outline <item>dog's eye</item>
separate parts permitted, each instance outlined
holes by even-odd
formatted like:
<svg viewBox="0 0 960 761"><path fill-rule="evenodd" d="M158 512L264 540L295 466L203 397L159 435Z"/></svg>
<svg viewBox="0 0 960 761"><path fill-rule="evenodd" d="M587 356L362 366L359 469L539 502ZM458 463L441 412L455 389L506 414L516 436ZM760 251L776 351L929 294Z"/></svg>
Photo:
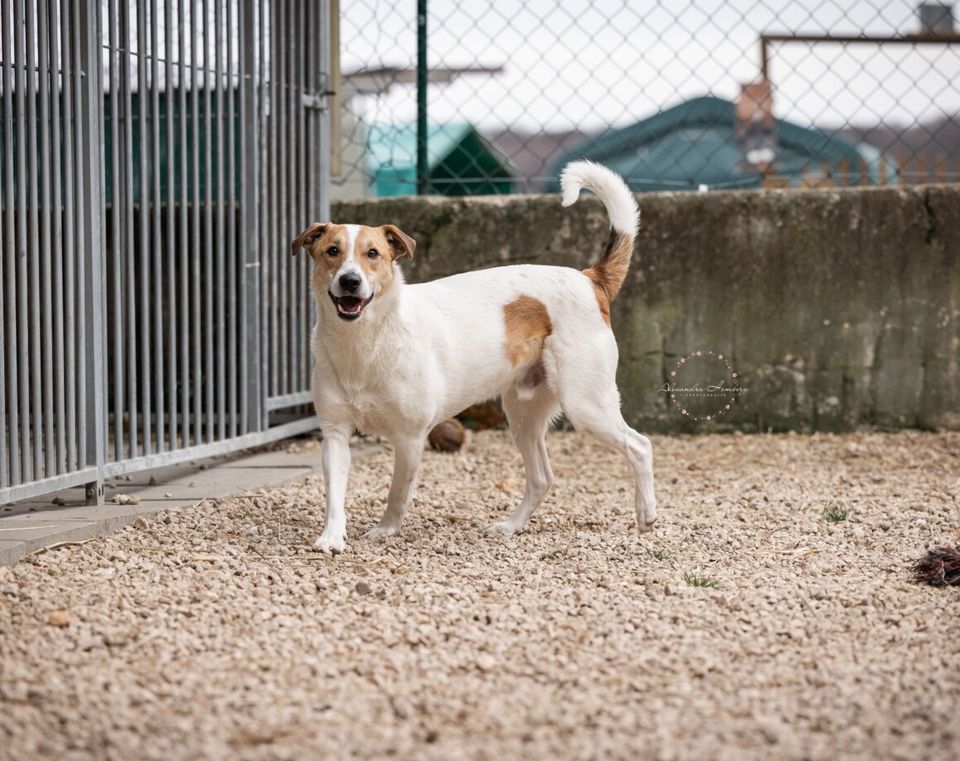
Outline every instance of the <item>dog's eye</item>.
<svg viewBox="0 0 960 761"><path fill-rule="evenodd" d="M339 248L336 246L332 246L327 250L327 254L330 256L335 256L339 254Z"/></svg>
<svg viewBox="0 0 960 761"><path fill-rule="evenodd" d="M368 258L372 259L376 259L379 255L379 252L375 249L370 249L367 253Z"/></svg>

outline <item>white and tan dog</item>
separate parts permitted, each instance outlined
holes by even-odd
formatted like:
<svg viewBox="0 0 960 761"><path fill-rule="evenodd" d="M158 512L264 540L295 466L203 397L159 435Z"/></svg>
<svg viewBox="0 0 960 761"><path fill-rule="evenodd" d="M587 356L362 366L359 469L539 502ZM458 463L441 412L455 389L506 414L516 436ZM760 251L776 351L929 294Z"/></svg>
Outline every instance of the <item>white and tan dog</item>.
<svg viewBox="0 0 960 761"><path fill-rule="evenodd" d="M561 177L564 207L575 203L582 187L593 191L604 202L612 227L602 259L585 271L559 266L515 265L465 273L418 285L405 284L397 260L414 254L415 241L392 224L379 227L314 223L291 244L295 255L302 247L315 261L311 284L319 313L311 343L315 364L312 382L317 415L323 433L322 456L327 502L326 523L314 549L336 553L344 550L346 531L344 505L351 458L349 441L354 429L385 436L395 446L395 468L384 514L367 538L395 535L413 498L426 438L432 427L476 403L499 395L526 468L526 487L523 499L509 519L490 528L508 534L521 531L553 481L544 438L552 418L562 410L573 425L626 454L635 474L635 510L640 531L648 530L656 519L650 440L631 429L622 418L615 376L619 354L610 322L610 305L626 277L638 224L638 208L623 179L603 166L584 161L568 164Z"/></svg>

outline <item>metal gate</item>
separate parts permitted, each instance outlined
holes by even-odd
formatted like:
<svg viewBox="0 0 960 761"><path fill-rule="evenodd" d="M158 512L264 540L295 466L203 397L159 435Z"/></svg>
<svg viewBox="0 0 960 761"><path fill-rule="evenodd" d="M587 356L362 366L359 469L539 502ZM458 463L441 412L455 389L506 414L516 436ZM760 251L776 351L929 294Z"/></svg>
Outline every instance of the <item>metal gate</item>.
<svg viewBox="0 0 960 761"><path fill-rule="evenodd" d="M309 329L312 321L306 257L290 258L288 243L307 221L327 218L326 4L275 0L0 0L0 132L2 136L0 268L0 503L85 484L88 502L102 500L104 478L247 447L314 428L309 406Z"/></svg>

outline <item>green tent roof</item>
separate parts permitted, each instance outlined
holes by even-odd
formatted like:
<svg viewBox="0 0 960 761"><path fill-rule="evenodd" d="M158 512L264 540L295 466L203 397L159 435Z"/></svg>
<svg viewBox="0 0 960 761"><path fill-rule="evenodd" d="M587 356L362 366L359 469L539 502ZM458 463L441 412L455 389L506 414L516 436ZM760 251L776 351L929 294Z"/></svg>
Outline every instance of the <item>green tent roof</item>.
<svg viewBox="0 0 960 761"><path fill-rule="evenodd" d="M605 164L622 175L634 191L696 188L702 184L712 187L741 188L760 187L763 175L743 168L740 148L735 133L735 106L731 101L707 96L687 101L635 124L583 142L565 153L551 168L551 176L556 177L565 164L573 160L586 158ZM825 163L836 169L844 161L853 175L851 183L858 183L859 159L867 162L872 176L880 159L876 152L860 151L856 145L822 130L777 119L777 174L795 176L798 181L802 173L820 174ZM559 190L558 182L553 180L548 190Z"/></svg>
<svg viewBox="0 0 960 761"><path fill-rule="evenodd" d="M429 192L444 195L509 194L513 190L512 171L508 161L468 123L432 124L428 129ZM412 124L373 124L369 129L367 143L367 160L377 196L411 195L416 193L416 127Z"/></svg>

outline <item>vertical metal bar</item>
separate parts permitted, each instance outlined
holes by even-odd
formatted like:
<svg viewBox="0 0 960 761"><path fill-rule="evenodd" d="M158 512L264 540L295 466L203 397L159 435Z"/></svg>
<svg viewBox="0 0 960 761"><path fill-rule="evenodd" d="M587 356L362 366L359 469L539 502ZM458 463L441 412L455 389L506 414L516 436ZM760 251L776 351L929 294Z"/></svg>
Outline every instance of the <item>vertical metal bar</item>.
<svg viewBox="0 0 960 761"><path fill-rule="evenodd" d="M268 0L261 0L258 4L256 37L258 48L257 116L257 164L261 167L257 209L257 222L260 228L260 238L258 248L260 254L259 283L259 300L256 304L260 310L260 398L265 400L270 391L270 341L269 284L268 280L270 263L266 254L270 231L270 219L267 213L270 201L269 115L267 111L270 98L267 64L269 36L266 7ZM264 406L262 401L257 400L257 406L250 412L259 418Z"/></svg>
<svg viewBox="0 0 960 761"><path fill-rule="evenodd" d="M417 160L416 164L417 182L417 194L425 194L429 192L428 183L429 168L428 161L428 129L427 106L428 70L427 0L417 0L417 72L416 76L417 86Z"/></svg>
<svg viewBox="0 0 960 761"><path fill-rule="evenodd" d="M85 318L89 293L86 286L87 280L88 260L91 254L87 239L88 216L93 210L93 200L89 195L89 190L84 173L89 151L97 146L87 141L85 135L84 31L86 27L88 8L78 3L74 10L72 32L74 36L73 55L73 71L75 98L74 119L74 131L76 167L75 178L76 185L77 215L75 220L77 240L77 288L76 292L77 312L77 354L78 456L81 467L89 464L89 438L91 431L88 407L86 403L89 383L87 371L88 357L86 349L88 331L94 329Z"/></svg>
<svg viewBox="0 0 960 761"><path fill-rule="evenodd" d="M191 123L192 135L192 209L191 246L192 269L191 273L192 287L191 297L192 305L191 313L193 357L193 380L191 392L194 400L194 444L200 444L203 439L203 426L202 409L203 399L201 377L201 335L200 331L201 287L200 267L203 254L201 247L201 212L202 196L200 182L200 80L198 69L200 59L199 42L202 29L197 10L199 6L199 1L191 4L191 23L192 105Z"/></svg>
<svg viewBox="0 0 960 761"><path fill-rule="evenodd" d="M149 178L148 139L147 135L149 103L147 74L148 70L146 8L144 3L136 2L137 25L138 83L137 100L140 130L137 145L139 152L139 212L140 224L138 246L140 268L137 274L140 286L139 318L140 326L140 343L138 350L143 434L143 455L151 454L153 450L152 411L152 379L153 371L151 359L151 312L149 230L150 225L149 208Z"/></svg>
<svg viewBox="0 0 960 761"><path fill-rule="evenodd" d="M99 470L104 464L106 451L105 324L104 252L102 237L103 197L102 170L102 96L101 55L101 0L83 0L78 23L80 64L86 79L82 82L80 135L85 146L82 159L82 183L87 204L84 209L87 218L84 225L85 282L81 283L81 290L86 292L85 307L81 318L89 327L89 340L82 350L86 355L90 376L85 402L88 431L86 446L88 457L86 462L99 468L96 480L87 484L87 504L100 504L103 500L103 481Z"/></svg>
<svg viewBox="0 0 960 761"><path fill-rule="evenodd" d="M24 65L23 10L20 0L14 0L14 62L17 67L15 92L16 98L16 181L17 185L16 272L17 318L14 323L18 334L18 352L21 358L19 365L19 425L21 456L21 476L24 482L32 479L32 471L30 431L28 342L27 293L26 189L27 175L25 141L32 139L33 130L27 128L25 113L25 95L27 87L27 73Z"/></svg>
<svg viewBox="0 0 960 761"><path fill-rule="evenodd" d="M295 23L294 14L296 4L290 3L287 7L288 46L286 50L288 103L285 124L288 133L287 190L289 200L285 222L286 233L283 240L292 239L295 234L294 229L298 221L296 212L300 201L297 192L297 179L301 165L298 140L301 101L301 85L298 75L302 28ZM297 371L298 346L297 303L295 296L298 267L302 260L289 258L285 249L278 246L288 268L287 290L284 295L285 311L288 327L288 361L289 373L288 392L299 390Z"/></svg>
<svg viewBox="0 0 960 761"><path fill-rule="evenodd" d="M313 218L330 219L328 191L330 187L330 163L321 159L330 152L330 133L328 116L324 112L320 112L314 122L313 131L318 147L317 160L311 161L311 185L312 191L311 202L316 206L311 210ZM331 23L332 15L330 0L322 0L315 7L318 12L317 24L315 32L316 39L323 40L323 35L327 29L332 29ZM339 56L339 48L332 51L328 45L323 45L316 53L317 59L314 63L324 72L332 71L331 56ZM339 31L336 31L336 39L339 46ZM311 309L315 310L315 306L310 298ZM333 7L339 10L339 1ZM338 62L336 71L340 71Z"/></svg>
<svg viewBox="0 0 960 761"><path fill-rule="evenodd" d="M258 6L253 1L242 3L239 20L240 58L240 113L241 207L240 214L243 232L240 302L242 333L240 346L241 396L241 412L242 432L247 433L261 430L262 389L260 313L260 260L263 249L263 241L259 224L262 205L257 201L262 190L259 175L261 149L259 137L262 124L259 96L262 83L262 49L264 28L257 29Z"/></svg>
<svg viewBox="0 0 960 761"><path fill-rule="evenodd" d="M210 83L211 79L210 52L210 31L209 10L207 0L203 0L203 73L204 95L204 159L205 171L204 175L205 189L204 234L203 252L204 258L204 295L205 317L204 322L205 344L205 371L204 375L206 428L206 437L211 443L214 439L214 345L213 341L215 329L214 321L213 254L213 219L212 206L214 201L212 168L211 102Z"/></svg>
<svg viewBox="0 0 960 761"><path fill-rule="evenodd" d="M16 28L10 24L13 15L9 0L3 0L2 13L3 23L2 44L4 140L3 241L4 277L0 285L5 291L3 310L5 325L3 337L9 368L9 388L2 394L4 402L9 401L9 420L3 436L8 443L9 453L9 468L6 459L0 466L4 469L5 483L16 484L21 482L19 442L19 407L16 296L16 270L17 254L15 233L14 130L13 95L16 75L11 47Z"/></svg>
<svg viewBox="0 0 960 761"><path fill-rule="evenodd" d="M76 340L78 315L75 306L77 257L75 193L74 126L73 42L71 3L64 0L61 5L62 14L61 30L63 107L64 185L64 256L65 266L64 281L65 323L67 327L64 382L66 390L67 470L77 469L77 404L75 379L77 374Z"/></svg>
<svg viewBox="0 0 960 761"><path fill-rule="evenodd" d="M163 323L163 251L161 213L162 209L160 132L161 116L159 94L160 89L159 76L160 53L158 28L161 22L157 10L157 0L150 0L150 52L152 67L150 87L151 109L151 157L150 168L152 180L152 243L151 247L152 269L150 280L152 285L153 329L153 359L151 371L155 376L155 409L156 452L165 451L164 346Z"/></svg>
<svg viewBox="0 0 960 761"><path fill-rule="evenodd" d="M126 306L125 323L126 346L125 365L127 384L127 401L126 410L129 421L129 443L128 456L132 459L140 454L139 438L137 300L136 276L135 203L136 184L134 156L132 87L133 83L132 64L133 60L130 5L127 0L123 0L120 13L122 34L123 64L121 68L123 109L124 196L123 200L124 216L124 249Z"/></svg>
<svg viewBox="0 0 960 761"><path fill-rule="evenodd" d="M288 327L289 317L288 258L285 248L279 245L280 241L292 239L288 232L290 200L288 190L290 167L288 141L290 115L289 110L290 65L291 55L289 42L287 13L290 3L278 2L278 20L279 42L277 66L279 85L279 106L277 114L277 125L279 136L279 170L280 174L278 216L278 235L274 242L273 251L279 265L279 296L277 304L279 320L279 341L280 393L289 393L289 350Z"/></svg>
<svg viewBox="0 0 960 761"><path fill-rule="evenodd" d="M330 47L334 34L334 28L324 29L317 23L322 11L320 5L306 6L306 19L303 25L305 35L302 55L304 76L304 87L314 94L328 88L321 81L321 73L318 64L318 57L322 49ZM312 123L316 119L304 107L302 145L304 152L304 160L301 172L301 188L302 202L301 221L305 224L320 218L314 216L310 196L317 191L311 187L310 175L313 170L312 165L316 162L328 163L326 158L332 154L319 154L316 150L320 147L314 143ZM301 374L301 388L310 388L311 355L309 348L309 340L311 332L311 298L308 285L312 262L306 256L299 265L301 275L299 281L297 297L300 308L300 323L302 327L299 350L303 366ZM318 40L320 50L312 50L311 40ZM322 35L328 31L326 41Z"/></svg>
<svg viewBox="0 0 960 761"><path fill-rule="evenodd" d="M320 49L329 48L333 41L335 29L331 26L328 30L319 25L318 21L322 10L317 4L306 8L307 18L304 27L305 40L303 51L304 85L313 94L326 89L325 83L321 86L320 68L317 64L320 51L312 51L311 40L318 40ZM309 340L311 332L311 297L308 285L312 262L306 256L300 266L301 276L298 288L298 299L302 332L299 352L304 366L301 375L301 388L310 388L311 355L309 348ZM301 221L305 224L319 218L314 215L310 196L317 191L311 187L310 176L313 164L317 162L327 163L327 157L333 153L319 154L312 138L313 131L311 123L315 117L309 117L304 108L303 121L304 133L302 138L305 157L301 173L301 191L303 200ZM325 44L323 34L328 31Z"/></svg>
<svg viewBox="0 0 960 761"><path fill-rule="evenodd" d="M307 205L306 167L308 158L306 152L306 110L303 105L303 98L307 88L306 73L307 46L306 3L296 3L299 16L293 32L297 37L297 85L294 98L297 156L293 164L294 195L298 202L292 204L294 217L290 230L291 236L309 221L304 211ZM302 256L291 262L292 271L290 295L290 313L292 317L292 343L290 349L293 360L293 391L299 391L307 386L303 383L303 349L305 345L303 323L303 293L300 287L303 283L303 266L308 257Z"/></svg>
<svg viewBox="0 0 960 761"><path fill-rule="evenodd" d="M238 290L239 284L237 274L238 267L236 197L236 152L235 135L236 129L234 89L236 66L234 59L237 49L234 43L234 32L238 30L233 12L233 0L226 0L226 15L227 127L227 201L228 205L227 222L227 257L228 307L227 312L228 340L228 403L230 427L229 433L232 438L239 434L238 419L237 377L238 373L237 356L238 323L240 318L237 312ZM242 87L242 81L237 80L237 86Z"/></svg>
<svg viewBox="0 0 960 761"><path fill-rule="evenodd" d="M53 232L53 276L51 286L55 295L53 317L55 327L54 340L54 366L59 372L55 385L56 389L55 404L57 471L64 474L67 470L67 436L65 392L65 352L64 348L65 330L64 313L63 198L61 184L63 169L61 158L61 147L66 130L61 120L62 85L60 72L62 68L60 33L60 9L56 0L50 0L50 24L49 33L52 74L52 126L54 133L52 144L52 199L54 215Z"/></svg>
<svg viewBox="0 0 960 761"><path fill-rule="evenodd" d="M43 434L44 474L48 477L56 473L56 458L53 403L54 395L53 366L52 277L51 198L50 132L52 126L50 120L50 73L48 23L46 0L40 0L37 4L37 44L39 56L40 140L40 164L39 177L41 185L40 202L40 249L34 253L41 263L40 281L41 291L34 300L39 301L42 293L42 358ZM39 377L34 386L40 386ZM0 415L0 426L4 419Z"/></svg>
<svg viewBox="0 0 960 761"><path fill-rule="evenodd" d="M177 415L177 317L180 304L176 297L177 275L175 252L175 198L174 109L173 39L174 35L172 7L173 0L163 0L164 36L166 104L166 198L165 237L167 260L167 280L163 285L167 298L167 371L166 393L168 400L168 444L171 451L178 448Z"/></svg>
<svg viewBox="0 0 960 761"><path fill-rule="evenodd" d="M27 251L30 280L30 389L31 405L33 472L34 479L42 478L44 461L43 455L44 435L42 416L43 392L41 357L41 328L40 241L38 185L41 169L38 163L37 136L37 106L38 78L35 43L37 39L36 16L32 1L27 0L25 11L26 59L20 59L21 65L25 63L27 83L28 161L28 174L25 178L28 190L28 218L29 242Z"/></svg>
<svg viewBox="0 0 960 761"><path fill-rule="evenodd" d="M317 64L320 51L311 51L310 41L315 29L321 47L328 49L335 31L333 28L321 28L317 21L323 11L319 6L308 7L305 28L305 39L303 59L304 75L304 86L313 94L329 89L327 82L321 80L321 72ZM313 119L309 118L307 109L304 109L304 138L305 164L303 174L303 219L307 221L318 218L312 216L313 209L310 197L316 190L311 188L310 177L313 170L309 167L313 162L323 161L329 165L331 153L324 155L317 153L319 146L314 144L311 123ZM303 329L301 357L303 363L302 388L310 388L311 355L309 350L310 324L310 304L309 277L311 270L311 261L303 261L301 270L302 274L299 289L299 299ZM325 33L327 38L320 37Z"/></svg>
<svg viewBox="0 0 960 761"><path fill-rule="evenodd" d="M324 12L322 3L309 6L306 28L307 40L319 40L319 45L305 44L305 54L306 86L314 93L330 89L323 69L324 51L330 52L336 43L339 31L335 23L325 27L321 22ZM315 138L316 111L310 110L305 117L306 130L305 147L307 157L304 169L304 221L326 218L319 217L312 198L318 190L313 186L317 163L325 163L333 169L334 159L326 161L327 157L335 156L339 161L339 151L320 152L324 146ZM306 260L303 264L303 278L299 296L302 306L302 318L305 332L302 351L305 363L305 371L303 377L304 388L310 388L310 375L312 367L312 359L309 347L309 340L312 323L312 299L308 285L312 262ZM334 107L338 101L331 101Z"/></svg>
<svg viewBox="0 0 960 761"><path fill-rule="evenodd" d="M303 10L303 3L290 3L288 7L287 25L289 37L287 48L287 62L289 73L287 84L288 97L286 126L288 133L289 159L287 163L287 185L290 201L286 224L287 234L283 240L291 239L304 224L298 213L302 199L298 193L300 172L303 166L303 158L300 153L300 131L303 125L303 84L300 74L303 55L303 29L297 11ZM287 289L284 299L287 305L287 364L290 373L289 392L300 391L298 371L299 343L299 327L296 316L300 313L299 302L296 297L298 275L303 259L299 256L295 259L286 255L288 251L280 249L287 264Z"/></svg>
<svg viewBox="0 0 960 761"><path fill-rule="evenodd" d="M223 23L222 0L214 0L214 64L216 148L216 211L215 224L216 268L215 281L217 288L213 290L216 296L216 400L217 438L221 440L225 438L226 405L225 401L226 331L225 301L229 287L226 281L225 264L225 239L224 136L223 49Z"/></svg>
<svg viewBox="0 0 960 761"><path fill-rule="evenodd" d="M187 29L186 0L178 0L177 10L179 50L178 114L179 134L179 169L180 191L179 228L180 262L179 307L180 324L179 341L180 363L182 446L187 447L190 443L190 407L189 322L190 318L189 283L188 172L187 93L187 79L188 75L186 49Z"/></svg>
<svg viewBox="0 0 960 761"><path fill-rule="evenodd" d="M280 262L276 256L276 243L280 233L277 221L277 214L280 206L277 197L277 174L279 170L277 163L277 122L280 118L280 109L278 103L279 94L277 65L279 50L277 43L277 3L271 2L268 6L270 10L269 66L270 86L269 142L267 164L270 168L270 194L266 206L270 222L263 259L268 280L266 285L269 289L268 308L270 337L267 342L266 362L270 370L270 382L267 386L265 394L268 398L278 393L280 366L277 357L278 320L280 295L277 287ZM269 426L269 417L265 422Z"/></svg>
<svg viewBox="0 0 960 761"><path fill-rule="evenodd" d="M123 417L124 410L123 297L123 277L124 267L121 237L122 223L120 212L121 181L120 162L121 141L120 132L120 74L118 44L118 18L116 0L108 0L110 93L109 97L111 121L110 130L111 145L110 168L110 221L112 264L112 286L110 298L113 364L113 374L111 391L113 396L113 456L115 460L123 460L124 444Z"/></svg>
<svg viewBox="0 0 960 761"><path fill-rule="evenodd" d="M279 25L278 2L273 2L271 6L272 14L270 32L270 80L271 84L270 109L270 203L268 207L270 215L270 232L265 253L265 260L269 263L271 334L268 362L271 370L271 383L266 396L279 394L279 364L278 357L279 333L278 326L280 310L279 299L279 268L281 264L276 255L276 245L280 232L278 221L278 215L280 207L278 200L278 123L281 118L281 110L279 106L279 68L280 51L278 43Z"/></svg>
<svg viewBox="0 0 960 761"><path fill-rule="evenodd" d="M1 3L0 9L0 50L2 71L3 109L4 122L2 128L4 139L4 149L2 155L2 175L4 184L0 191L0 196L3 200L3 208L0 213L12 208L12 199L9 186L6 181L13 157L12 151L8 146L7 140L12 137L7 120L7 97L8 92L7 71L9 61L6 52L10 21L6 3ZM6 344L4 331L0 338L0 487L9 486L8 438L16 433L7 425L6 398ZM3 250L0 250L0 318L6 318L6 296L4 286L8 279L5 274L9 252L6 247L7 217L3 215Z"/></svg>
<svg viewBox="0 0 960 761"><path fill-rule="evenodd" d="M328 52L328 86L324 88L332 91L329 102L329 130L330 134L329 171L332 176L343 176L342 165L342 86L340 62L340 29L339 0L330 0L326 5L322 3L312 6L315 15L313 39L323 40L324 29L329 29L329 33L326 37ZM313 61L312 71L318 71L319 61ZM325 155L317 155L314 161L324 161ZM308 54L314 56L313 47L308 46ZM322 24L320 17L321 13L325 13Z"/></svg>

